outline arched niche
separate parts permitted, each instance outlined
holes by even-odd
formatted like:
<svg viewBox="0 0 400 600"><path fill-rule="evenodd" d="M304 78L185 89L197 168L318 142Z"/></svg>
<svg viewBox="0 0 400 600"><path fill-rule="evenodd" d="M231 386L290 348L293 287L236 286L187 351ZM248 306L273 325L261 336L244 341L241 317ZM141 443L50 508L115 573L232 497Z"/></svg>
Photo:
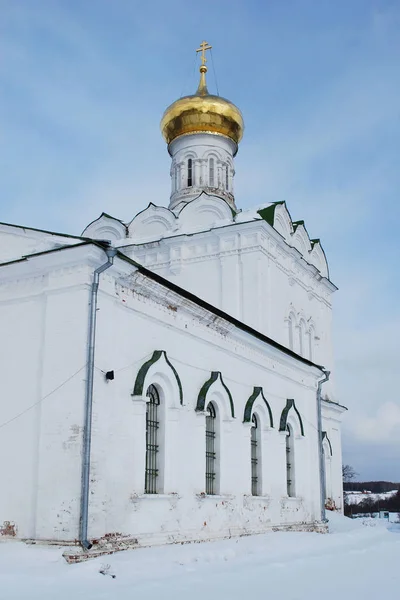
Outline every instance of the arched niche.
<svg viewBox="0 0 400 600"><path fill-rule="evenodd" d="M129 237L139 241L147 241L156 240L161 238L177 229L178 225L177 219L172 211L164 207L157 206L150 203L147 208L136 215L129 225L128 229L129 233Z"/></svg>
<svg viewBox="0 0 400 600"><path fill-rule="evenodd" d="M311 240L311 250L309 253L309 262L315 266L320 272L323 277L329 278L329 270L327 261L325 253L320 243L320 239Z"/></svg>
<svg viewBox="0 0 400 600"><path fill-rule="evenodd" d="M127 234L127 227L123 222L105 213L102 213L99 218L90 223L84 230L82 233L82 237L100 240L117 241L121 239L125 239Z"/></svg>
<svg viewBox="0 0 400 600"><path fill-rule="evenodd" d="M185 205L179 213L179 220L182 231L205 229L210 228L220 221L228 221L233 222L233 215L232 210L225 200L216 196L207 195L204 191L200 196Z"/></svg>
<svg viewBox="0 0 400 600"><path fill-rule="evenodd" d="M309 253L311 250L311 245L309 237L304 225L303 221L293 223L293 227L294 231L291 237L290 245L291 245L297 249L308 262L309 258Z"/></svg>
<svg viewBox="0 0 400 600"><path fill-rule="evenodd" d="M274 212L273 221L273 225L274 229L280 233L285 240L289 243L293 229L292 221L289 213L284 202L276 205Z"/></svg>

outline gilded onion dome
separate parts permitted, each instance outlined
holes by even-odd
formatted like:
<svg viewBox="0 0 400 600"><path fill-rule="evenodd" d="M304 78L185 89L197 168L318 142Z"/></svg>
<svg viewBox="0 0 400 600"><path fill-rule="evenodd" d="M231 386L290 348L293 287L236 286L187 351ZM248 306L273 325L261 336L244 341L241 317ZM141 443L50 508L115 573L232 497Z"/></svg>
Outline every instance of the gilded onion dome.
<svg viewBox="0 0 400 600"><path fill-rule="evenodd" d="M207 69L206 65L205 50L211 48L206 46L204 41L198 51L202 51L202 64L200 68L200 81L196 94L183 97L177 100L166 109L162 118L160 126L165 141L169 144L179 136L195 133L209 133L223 135L231 139L238 144L242 138L244 129L244 124L241 112L233 103L219 96L209 94L206 83L206 75Z"/></svg>

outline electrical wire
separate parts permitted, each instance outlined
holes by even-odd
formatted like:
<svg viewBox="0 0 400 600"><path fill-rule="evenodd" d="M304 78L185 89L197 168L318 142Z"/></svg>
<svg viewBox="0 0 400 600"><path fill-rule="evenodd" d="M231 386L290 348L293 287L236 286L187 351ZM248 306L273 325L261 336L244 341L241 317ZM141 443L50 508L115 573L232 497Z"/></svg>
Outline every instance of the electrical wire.
<svg viewBox="0 0 400 600"><path fill-rule="evenodd" d="M150 358L153 354L154 353L150 353L132 363L123 367L117 368L119 369L114 369L114 373L119 373L134 366L139 363L143 363ZM95 365L95 369L100 372L104 374L107 372L100 368Z"/></svg>
<svg viewBox="0 0 400 600"><path fill-rule="evenodd" d="M25 414L38 405L57 391L65 385L71 380L80 372L87 366L85 364L77 371L62 383L47 394L39 400L27 408L4 423L0 424L0 429L4 427L17 419Z"/></svg>
<svg viewBox="0 0 400 600"><path fill-rule="evenodd" d="M217 93L218 97L219 96L219 92L218 83L216 75L216 73L213 56L212 49L210 49L211 60L213 71L214 77Z"/></svg>
<svg viewBox="0 0 400 600"><path fill-rule="evenodd" d="M83 370L87 365L83 365L82 367L63 382L39 400L22 411L10 419L1 424L0 425L0 429L1 429L22 416L34 408L64 386ZM138 360L131 364L121 368L114 372L120 372L129 368L139 363L142 363L152 356L152 353L150 353ZM95 367L99 372L105 373L101 368Z"/></svg>
<svg viewBox="0 0 400 600"><path fill-rule="evenodd" d="M197 53L196 53L194 58L194 62L193 62L189 72L188 73L187 77L185 78L180 96L180 98L182 98L186 87L189 80L190 79L194 77L197 61Z"/></svg>
<svg viewBox="0 0 400 600"><path fill-rule="evenodd" d="M84 365L63 382L39 400L25 409L25 410L19 413L10 419L1 424L0 425L0 429L13 422L34 408L64 386L83 370L87 366ZM115 373L119 373L140 363L143 363L151 357L153 353L149 353L130 364L115 370ZM209 369L202 368L178 359L175 357L170 357L173 361L206 373L210 373ZM236 380L225 376L224 379L232 383L248 388L248 384ZM304 415L300 413L303 420L310 426L318 432L318 428L307 419L306 419ZM268 392L267 395L282 400L282 397L272 393ZM102 373L106 372L95 365L96 370Z"/></svg>

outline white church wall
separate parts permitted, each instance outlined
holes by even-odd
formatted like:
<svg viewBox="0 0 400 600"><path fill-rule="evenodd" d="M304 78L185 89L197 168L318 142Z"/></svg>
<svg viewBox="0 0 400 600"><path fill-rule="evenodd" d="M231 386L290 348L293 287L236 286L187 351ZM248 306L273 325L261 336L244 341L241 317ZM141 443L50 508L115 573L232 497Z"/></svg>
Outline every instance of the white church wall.
<svg viewBox="0 0 400 600"><path fill-rule="evenodd" d="M325 445L329 445L330 454L328 470L330 471L330 481L328 486L330 490L332 499L335 505L338 510L343 510L343 493L342 470L342 457L341 434L341 419L343 412L347 409L334 403L322 401L322 429L326 432Z"/></svg>
<svg viewBox="0 0 400 600"><path fill-rule="evenodd" d="M37 469L38 409L27 412L30 406L38 400L38 375L40 368L41 339L43 323L43 302L40 296L36 298L23 298L18 302L12 302L2 299L0 306L0 323L3 339L0 349L2 372L0 384L1 412L0 447L2 482L0 496L0 528L4 530L8 521L16 535L29 536L34 531L36 492L35 483L35 474ZM30 336L25 334L30 330ZM20 413L21 417L14 419Z"/></svg>
<svg viewBox="0 0 400 600"><path fill-rule="evenodd" d="M40 437L38 451L37 494L37 519L35 537L43 539L71 540L76 538L75 528L80 512L81 459L83 423L83 402L86 373L87 312L90 289L86 286L80 289L70 288L52 293L47 297L46 316L45 347L41 358L42 364L42 398L56 389L49 398L42 402L40 421Z"/></svg>
<svg viewBox="0 0 400 600"><path fill-rule="evenodd" d="M306 265L297 252L289 247L271 227L261 220L212 229L189 236L182 235L161 240L154 249L140 245L123 248L124 252L174 282L289 347L288 318L291 310L296 317L293 333L293 350L303 354L306 358L310 358L310 333L311 335L311 360L330 369L333 362L331 332L331 295L333 290L325 280L319 281L314 268ZM334 397L333 378L329 384L331 397ZM179 260L173 259L173 253L179 254ZM302 350L300 346L300 332L302 339Z"/></svg>
<svg viewBox="0 0 400 600"><path fill-rule="evenodd" d="M275 374L272 365L267 369L262 353L246 350L246 344L238 346L227 333L218 333L205 316L203 320L183 314L184 306L173 304L177 300L170 294L163 306L151 301L155 293L154 288L145 299L138 291L131 293L128 283L116 288L110 271L104 278L99 302L94 416L97 428L92 447L94 471L90 510L90 530L94 537L114 532L137 537L144 543L196 538L202 539L265 528L272 524L311 521L319 518L319 490L316 424L315 376L297 369L295 364L285 366L281 375ZM177 404L175 391L174 405L167 408L165 454L169 459L166 465L162 493L155 496L144 494L145 428L145 403L142 397L131 397L135 378L140 368L156 349L164 350L179 375L183 390L183 405ZM228 402L219 389L209 391L219 407L221 455L219 493L211 497L205 496L205 416L195 410L200 390L213 371L219 371L234 400L235 418L230 415ZM274 416L274 428L264 430L263 497L251 497L250 462L250 432L243 420L243 411L254 385L262 385ZM278 432L281 413L288 397L293 397L304 420L305 436L296 436L296 460L297 498L286 499L284 434ZM164 365L145 381L144 388L155 381L171 383L172 372ZM107 383L101 371L115 370L115 380ZM167 392L164 400L171 402Z"/></svg>
<svg viewBox="0 0 400 600"><path fill-rule="evenodd" d="M4 338L8 342L1 347L2 376L0 382L1 411L0 452L4 482L0 496L0 526L8 521L14 524L16 535L21 538L67 540L76 539L76 524L79 520L79 502L81 471L81 445L84 381L85 377L88 293L87 282L90 270L72 264L82 252L81 248L46 255L24 262L2 268L0 274L0 321Z"/></svg>
<svg viewBox="0 0 400 600"><path fill-rule="evenodd" d="M264 531L273 525L286 525L320 519L316 413L316 380L321 376L318 370L300 363L178 296L141 275L128 278L135 269L116 258L116 266L101 275L96 348L89 514L89 537L94 538L116 533L137 537L142 544L189 539L209 539L223 535ZM8 353L2 350L6 375L0 383L1 398L11 398L4 416L10 419L27 410L25 414L1 429L2 455L10 456L3 469L10 493L0 495L0 524L9 521L16 525L18 537L72 541L78 537L84 390L89 285L94 267L106 261L104 251L84 247L43 256L15 266L10 280L19 280L20 291L2 285L0 300L7 309L0 312L5 338L13 341ZM146 389L151 382L159 386L165 415L161 429L164 440L162 488L157 495L144 494ZM205 412L195 410L201 388L214 372L219 372L234 401L235 418L231 416L229 399L221 383L211 385L207 399L217 402L220 421L220 482L217 496L205 496ZM273 429L260 406L253 405L262 423L261 496L251 497L250 428L243 420L245 406L256 386L261 386L273 414ZM303 421L304 437L297 431L295 442L296 499L286 497L285 433L279 431L281 415L288 398L293 398ZM183 406L176 378L165 360L158 360L147 373L142 393L132 396L140 367L153 356L154 350L163 350L178 374L183 392ZM288 412L294 428L300 429L293 409ZM114 370L115 380L106 382L105 371Z"/></svg>

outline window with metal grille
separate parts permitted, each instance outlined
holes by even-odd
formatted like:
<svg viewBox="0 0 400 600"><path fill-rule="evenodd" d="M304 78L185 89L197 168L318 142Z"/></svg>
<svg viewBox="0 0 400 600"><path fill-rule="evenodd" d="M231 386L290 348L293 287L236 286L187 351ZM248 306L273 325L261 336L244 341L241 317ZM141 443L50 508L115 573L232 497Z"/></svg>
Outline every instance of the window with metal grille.
<svg viewBox="0 0 400 600"><path fill-rule="evenodd" d="M149 399L146 406L146 454L145 477L145 493L150 494L156 494L158 491L157 487L159 471L158 470L158 457L159 449L158 438L159 426L160 426L158 413L160 404L160 399L158 391L154 385L150 385L146 394Z"/></svg>
<svg viewBox="0 0 400 600"><path fill-rule="evenodd" d="M209 161L209 186L214 188L215 184L214 163L214 158L210 158Z"/></svg>
<svg viewBox="0 0 400 600"><path fill-rule="evenodd" d="M188 187L191 187L193 184L193 162L191 158L189 158L188 161L188 172L187 183Z"/></svg>
<svg viewBox="0 0 400 600"><path fill-rule="evenodd" d="M287 425L286 432L287 432L286 439L286 460L287 482L287 495L290 497L294 496L294 483L293 479L294 475L294 467L293 462L294 458L293 439L293 433L289 425Z"/></svg>
<svg viewBox="0 0 400 600"><path fill-rule="evenodd" d="M258 442L259 434L258 421L256 415L253 415L252 419L251 436L251 483L252 495L259 495L259 471L258 448Z"/></svg>
<svg viewBox="0 0 400 600"><path fill-rule="evenodd" d="M205 479L206 489L206 494L213 495L216 493L216 422L216 412L213 404L209 402L206 412L206 475Z"/></svg>

